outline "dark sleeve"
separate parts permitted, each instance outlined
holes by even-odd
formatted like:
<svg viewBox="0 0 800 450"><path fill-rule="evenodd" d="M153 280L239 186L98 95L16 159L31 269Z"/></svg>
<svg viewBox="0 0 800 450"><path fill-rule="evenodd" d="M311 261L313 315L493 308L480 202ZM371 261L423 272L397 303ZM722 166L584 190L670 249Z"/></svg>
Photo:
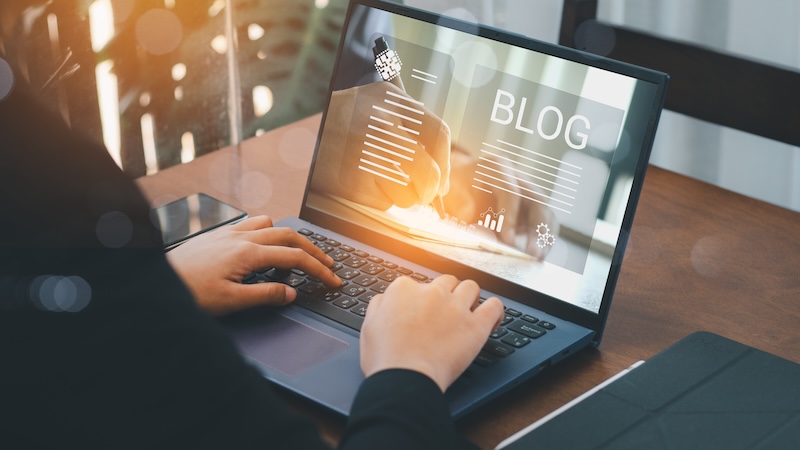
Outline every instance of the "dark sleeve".
<svg viewBox="0 0 800 450"><path fill-rule="evenodd" d="M443 395L436 384L427 376L408 370L393 369L380 372L365 380L358 393L353 405L347 428L340 444L340 449L345 450L361 449L402 450L413 449L417 450L476 449L474 445L458 435Z"/></svg>
<svg viewBox="0 0 800 450"><path fill-rule="evenodd" d="M196 307L190 294L166 260L157 230L150 221L148 204L133 182L120 171L103 147L73 131L41 105L17 77L12 91L0 98L0 382L0 448L167 449L275 448L328 449L311 421L294 413L277 397L270 384L238 354L230 338L216 322Z"/></svg>

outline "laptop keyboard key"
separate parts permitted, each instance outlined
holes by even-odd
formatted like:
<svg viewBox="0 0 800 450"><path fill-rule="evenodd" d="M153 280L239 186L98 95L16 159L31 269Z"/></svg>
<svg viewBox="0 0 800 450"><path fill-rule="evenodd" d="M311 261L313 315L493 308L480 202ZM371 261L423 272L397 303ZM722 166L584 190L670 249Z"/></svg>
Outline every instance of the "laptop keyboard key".
<svg viewBox="0 0 800 450"><path fill-rule="evenodd" d="M353 283L357 284L361 286L367 287L379 281L378 280L378 279L372 276L368 275L363 275L354 279L353 278Z"/></svg>
<svg viewBox="0 0 800 450"><path fill-rule="evenodd" d="M320 242L316 242L315 245L324 253L329 253L335 249L331 246L327 244Z"/></svg>
<svg viewBox="0 0 800 450"><path fill-rule="evenodd" d="M337 272L336 272L339 277L344 280L349 280L357 277L362 274L358 271L358 270L350 268L343 268L343 269Z"/></svg>
<svg viewBox="0 0 800 450"><path fill-rule="evenodd" d="M427 276L419 273L413 273L409 276L412 278L418 281L423 282L429 279Z"/></svg>
<svg viewBox="0 0 800 450"><path fill-rule="evenodd" d="M374 296L378 295L378 293L373 291L369 291L358 297L359 300L368 303L371 301Z"/></svg>
<svg viewBox="0 0 800 450"><path fill-rule="evenodd" d="M394 281L397 278L401 276L401 274L397 272L392 270L389 270L379 274L378 277L379 278L385 281L390 282Z"/></svg>
<svg viewBox="0 0 800 450"><path fill-rule="evenodd" d="M345 297L341 297L341 298L335 300L331 303L343 309L347 309L352 307L359 303L358 302L358 301L352 298Z"/></svg>
<svg viewBox="0 0 800 450"><path fill-rule="evenodd" d="M367 264L368 262L363 258L355 256L353 256L348 259L344 261L343 262L344 265L350 267L355 268L359 268Z"/></svg>
<svg viewBox="0 0 800 450"><path fill-rule="evenodd" d="M474 361L478 365L484 367L489 367L497 363L498 360L499 359L489 354L484 352L480 352Z"/></svg>
<svg viewBox="0 0 800 450"><path fill-rule="evenodd" d="M533 316L526 314L522 316L521 319L531 323L536 323L540 320L539 319Z"/></svg>
<svg viewBox="0 0 800 450"><path fill-rule="evenodd" d="M335 261L339 262L344 260L350 257L350 254L340 249L336 249L328 254Z"/></svg>
<svg viewBox="0 0 800 450"><path fill-rule="evenodd" d="M259 274L257 273L251 273L243 278L242 281L243 284L254 284L259 276Z"/></svg>
<svg viewBox="0 0 800 450"><path fill-rule="evenodd" d="M489 341L483 346L483 350L494 355L501 357L506 357L510 355L514 352L514 348L499 342Z"/></svg>
<svg viewBox="0 0 800 450"><path fill-rule="evenodd" d="M344 294L351 297L357 297L365 293L366 289L362 287L355 284L351 284L342 288L341 291Z"/></svg>
<svg viewBox="0 0 800 450"><path fill-rule="evenodd" d="M539 326L548 330L552 330L556 328L556 325L550 322L544 321L540 321L536 324Z"/></svg>
<svg viewBox="0 0 800 450"><path fill-rule="evenodd" d="M511 333L501 339L501 341L512 346L516 348L520 348L530 343L531 339L528 337L515 333Z"/></svg>
<svg viewBox="0 0 800 450"><path fill-rule="evenodd" d="M366 315L368 305L366 304L361 304L350 310L353 313L363 317L364 316Z"/></svg>
<svg viewBox="0 0 800 450"><path fill-rule="evenodd" d="M371 275L375 275L386 270L386 268L380 265L373 262L369 262L369 263L361 268L362 272L367 273Z"/></svg>
<svg viewBox="0 0 800 450"><path fill-rule="evenodd" d="M324 301L329 302L334 300L342 296L341 292L336 291L332 291L328 289L318 292L316 295L316 297Z"/></svg>
<svg viewBox="0 0 800 450"><path fill-rule="evenodd" d="M383 281L379 281L374 284L370 286L370 290L371 290L378 293L384 293L387 288L388 288L389 284L388 282Z"/></svg>
<svg viewBox="0 0 800 450"><path fill-rule="evenodd" d="M272 280L279 281L283 279L289 275L290 271L281 269L274 268L265 272L264 275Z"/></svg>
<svg viewBox="0 0 800 450"><path fill-rule="evenodd" d="M297 287L301 285L306 282L306 280L304 276L296 275L297 274L292 274L283 280L281 280L281 282L286 284L289 286L293 287Z"/></svg>
<svg viewBox="0 0 800 450"><path fill-rule="evenodd" d="M317 294L327 289L323 285L316 283L311 282L303 285L298 288L299 291L312 295Z"/></svg>
<svg viewBox="0 0 800 450"><path fill-rule="evenodd" d="M502 337L508 333L508 332L505 328L499 327L498 328L494 330L490 336L490 338L494 339L498 339Z"/></svg>
<svg viewBox="0 0 800 450"><path fill-rule="evenodd" d="M535 325L526 323L521 321L517 321L507 326L508 329L524 335L533 339L536 339L542 336L546 333L546 330Z"/></svg>

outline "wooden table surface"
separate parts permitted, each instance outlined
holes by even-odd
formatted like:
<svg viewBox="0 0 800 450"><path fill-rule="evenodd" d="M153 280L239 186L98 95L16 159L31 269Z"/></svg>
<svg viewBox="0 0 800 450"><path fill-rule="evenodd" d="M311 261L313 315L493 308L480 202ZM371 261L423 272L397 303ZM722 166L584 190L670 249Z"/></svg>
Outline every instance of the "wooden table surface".
<svg viewBox="0 0 800 450"><path fill-rule="evenodd" d="M491 449L499 442L640 359L647 359L693 331L707 330L800 363L800 214L668 171L649 166L602 343L599 348L580 352L459 421L462 432L482 448ZM247 210L251 215L268 214L276 220L299 212L320 119L319 114L246 141L238 151L228 147L137 181L154 206L191 193L205 192ZM318 421L325 437L335 442L344 422L306 402L290 396L289 402Z"/></svg>

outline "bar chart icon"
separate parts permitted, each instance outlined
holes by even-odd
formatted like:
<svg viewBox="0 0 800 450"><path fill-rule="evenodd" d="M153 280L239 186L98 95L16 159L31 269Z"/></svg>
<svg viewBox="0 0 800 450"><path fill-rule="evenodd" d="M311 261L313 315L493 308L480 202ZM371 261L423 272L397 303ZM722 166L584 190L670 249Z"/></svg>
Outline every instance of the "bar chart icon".
<svg viewBox="0 0 800 450"><path fill-rule="evenodd" d="M490 206L488 210L480 214L480 218L478 224L492 231L501 232L504 220L504 213L507 211L503 208L499 213L495 213Z"/></svg>

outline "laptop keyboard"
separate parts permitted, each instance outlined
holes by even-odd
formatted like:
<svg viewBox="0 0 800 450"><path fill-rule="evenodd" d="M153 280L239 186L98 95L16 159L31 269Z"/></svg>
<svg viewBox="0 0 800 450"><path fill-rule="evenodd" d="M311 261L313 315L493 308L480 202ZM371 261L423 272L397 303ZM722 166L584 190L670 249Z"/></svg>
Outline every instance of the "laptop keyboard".
<svg viewBox="0 0 800 450"><path fill-rule="evenodd" d="M303 227L298 231L334 260L334 265L331 269L342 279L343 285L336 288L325 287L319 280L298 269L284 270L272 268L251 274L242 281L246 284L277 282L294 287L299 293L294 303L360 332L369 302L374 296L384 292L392 281L401 276L407 276L421 283L432 282L431 277L399 265ZM492 333L475 361L480 366L489 367L504 358L556 328L555 324L507 307L504 317L499 327Z"/></svg>

